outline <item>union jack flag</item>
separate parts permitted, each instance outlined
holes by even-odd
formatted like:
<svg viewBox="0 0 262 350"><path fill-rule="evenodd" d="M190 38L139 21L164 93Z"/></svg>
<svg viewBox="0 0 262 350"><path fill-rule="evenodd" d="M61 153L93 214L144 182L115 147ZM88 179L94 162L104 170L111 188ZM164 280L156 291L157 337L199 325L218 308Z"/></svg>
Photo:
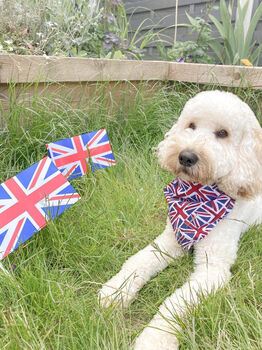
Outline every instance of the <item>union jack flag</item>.
<svg viewBox="0 0 262 350"><path fill-rule="evenodd" d="M80 197L62 174L55 166L49 157L46 157L15 176L9 179L0 185L0 260L4 259L6 256L31 237L36 232L45 226L48 220L52 220L73 204L80 199Z"/></svg>
<svg viewBox="0 0 262 350"><path fill-rule="evenodd" d="M89 166L93 171L107 167L116 164L108 138L105 128L100 130L84 134L52 143L46 144L49 156L53 161L62 174L70 180L77 177L82 176L87 173Z"/></svg>
<svg viewBox="0 0 262 350"><path fill-rule="evenodd" d="M175 178L164 190L164 194L167 200L169 207L169 217L178 242L184 249L189 249L195 243L206 237L215 225L226 216L233 208L235 200L230 197L223 192L219 190L216 184L208 185L204 186L200 184L183 181L181 179Z"/></svg>

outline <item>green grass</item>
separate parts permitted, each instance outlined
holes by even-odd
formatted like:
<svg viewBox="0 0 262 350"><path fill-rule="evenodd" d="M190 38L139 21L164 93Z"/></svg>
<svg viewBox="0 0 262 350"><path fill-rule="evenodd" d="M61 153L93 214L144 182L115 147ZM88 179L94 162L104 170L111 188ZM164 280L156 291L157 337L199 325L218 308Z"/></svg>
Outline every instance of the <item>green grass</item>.
<svg viewBox="0 0 262 350"><path fill-rule="evenodd" d="M142 86L138 88L136 97L124 104L115 102L115 109L110 112L102 103L106 101L103 94L96 97L93 107L86 113L87 107L83 103L73 109L66 101L35 97L30 108L18 103L14 93L10 108L4 115L5 125L0 132L0 182L4 181L37 161L46 155L45 143L102 128L107 129L117 163L114 167L72 181L73 185L83 198L5 259L2 263L12 275L12 279L0 272L0 349L17 350L23 349L104 350L130 349L135 337L150 319L164 299L185 282L193 268L192 255L178 260L146 285L135 302L125 311L100 309L97 300L98 288L117 272L125 260L155 238L164 229L166 217L166 205L163 195L163 188L173 176L161 170L151 150L162 139L165 132L178 116L186 100L201 90L197 85L177 85L173 88L166 86L154 97L146 97ZM262 244L260 227L253 227L241 240L238 258L233 268L233 278L228 287L211 296L195 310L190 311L188 317L180 321L183 331L179 336L182 349L262 349L262 284L261 280L262 262L261 256ZM261 119L261 91L235 90L239 95L247 101Z"/></svg>

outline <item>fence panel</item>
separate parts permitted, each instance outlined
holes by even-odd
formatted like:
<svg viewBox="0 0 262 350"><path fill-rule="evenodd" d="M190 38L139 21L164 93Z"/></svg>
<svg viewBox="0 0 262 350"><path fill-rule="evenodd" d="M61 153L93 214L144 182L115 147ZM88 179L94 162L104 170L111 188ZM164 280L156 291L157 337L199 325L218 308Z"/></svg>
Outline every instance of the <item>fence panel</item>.
<svg viewBox="0 0 262 350"><path fill-rule="evenodd" d="M139 0L133 1L127 0L123 0L130 23L130 35L140 27L141 31L141 37L149 29L153 28L154 32L160 32L159 37L163 40L162 44L166 49L170 47L174 41L176 10L176 0ZM218 34L216 29L208 17L208 12L210 13L220 20L219 10L208 10L208 5L214 5L219 7L220 0L178 0L178 24L189 23L186 13L193 17L199 17L207 19L213 30L214 37ZM191 29L183 25L178 27L177 32L177 41L183 41L192 40ZM158 54L157 45L156 43L151 43L146 46L146 59L157 58ZM254 38L258 43L262 43L262 19L261 19L254 34ZM260 4L260 0L254 0L253 14ZM235 10L234 8L233 24L235 20ZM260 59L260 64L262 64L262 59Z"/></svg>

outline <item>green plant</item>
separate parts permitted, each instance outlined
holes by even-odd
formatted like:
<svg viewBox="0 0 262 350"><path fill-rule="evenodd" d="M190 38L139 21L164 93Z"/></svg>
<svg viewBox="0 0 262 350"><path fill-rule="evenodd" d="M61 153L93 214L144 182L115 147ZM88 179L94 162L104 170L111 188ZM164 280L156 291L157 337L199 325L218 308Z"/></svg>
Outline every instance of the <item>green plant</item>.
<svg viewBox="0 0 262 350"><path fill-rule="evenodd" d="M211 30L210 26L205 19L199 18L200 17L193 18L188 14L186 14L191 24L183 24L183 26L191 27L191 35L197 35L196 40L186 41L185 42L179 41L175 42L171 49L167 49L167 59L169 60L190 62L197 63L214 63L214 58L208 54L209 45L208 44L211 39Z"/></svg>
<svg viewBox="0 0 262 350"><path fill-rule="evenodd" d="M69 0L63 1L41 0L37 1L31 0L27 1L17 0L2 0L0 3L0 10L3 15L0 24L0 43L5 51L9 53L39 55L44 54L49 55L84 56L98 57L102 43L104 34L102 21L103 17L103 13L97 2L93 0L87 2L83 0L73 1Z"/></svg>
<svg viewBox="0 0 262 350"><path fill-rule="evenodd" d="M257 65L262 49L262 43L256 49L255 46L256 42L252 40L257 24L262 15L262 2L259 6L252 17L246 36L244 33L244 20L247 12L248 2L242 7L238 1L237 10L238 14L233 28L232 20L233 8L234 1L230 1L227 8L225 0L220 0L220 12L222 23L220 23L212 14L208 15L215 25L219 32L222 43L221 45L218 40L209 40L209 46L211 47L222 64L241 64L241 59L248 59L253 65Z"/></svg>
<svg viewBox="0 0 262 350"><path fill-rule="evenodd" d="M137 48L133 38L129 43L128 36L128 23L124 7L121 0L91 0L87 1L83 0L65 0L61 1L43 0L36 1L32 0L25 1L19 0L0 0L0 11L2 14L0 25L0 53L9 53L33 55L55 55L87 57L130 58L130 57L141 58L142 54L142 50Z"/></svg>
<svg viewBox="0 0 262 350"><path fill-rule="evenodd" d="M165 35L161 34L163 30L156 30L157 24L148 18L145 18L139 25L136 30L133 30L130 25L130 21L137 8L135 8L128 18L126 10L121 0L105 0L104 12L106 21L105 25L106 31L106 35L103 47L108 52L106 57L113 58L123 58L123 54L127 58L131 58L142 59L146 51L145 47L152 43L156 44L163 43ZM150 21L150 25L146 26L144 25ZM113 9L117 3L118 4L117 8Z"/></svg>

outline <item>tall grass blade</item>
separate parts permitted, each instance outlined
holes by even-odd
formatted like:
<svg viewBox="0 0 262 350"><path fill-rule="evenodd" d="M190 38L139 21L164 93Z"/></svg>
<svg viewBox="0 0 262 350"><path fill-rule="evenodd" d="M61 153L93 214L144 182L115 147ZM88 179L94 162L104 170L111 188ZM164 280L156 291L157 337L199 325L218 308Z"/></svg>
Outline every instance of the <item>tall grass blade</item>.
<svg viewBox="0 0 262 350"><path fill-rule="evenodd" d="M222 38L226 38L226 30L225 28L213 15L209 14L209 18L212 20L219 32Z"/></svg>
<svg viewBox="0 0 262 350"><path fill-rule="evenodd" d="M224 58L222 54L223 50L223 46L216 40L212 40L208 42L209 45L214 52L217 56L221 64L224 64L225 62Z"/></svg>
<svg viewBox="0 0 262 350"><path fill-rule="evenodd" d="M262 15L262 2L256 10L250 22L249 28L247 32L247 34L245 40L244 48L244 52L247 52L250 45L251 41L253 37L254 32L259 21Z"/></svg>
<svg viewBox="0 0 262 350"><path fill-rule="evenodd" d="M248 7L248 2L244 5L243 9L240 5L240 3L239 2L238 9L238 16L236 20L234 34L236 42L236 47L237 47L240 59L248 57L246 55L244 44L245 40L244 33L244 22Z"/></svg>
<svg viewBox="0 0 262 350"><path fill-rule="evenodd" d="M236 40L235 40L233 27L230 14L225 2L225 0L221 0L220 3L220 12L223 25L225 32L225 38L228 38L231 47L233 52L236 50Z"/></svg>

